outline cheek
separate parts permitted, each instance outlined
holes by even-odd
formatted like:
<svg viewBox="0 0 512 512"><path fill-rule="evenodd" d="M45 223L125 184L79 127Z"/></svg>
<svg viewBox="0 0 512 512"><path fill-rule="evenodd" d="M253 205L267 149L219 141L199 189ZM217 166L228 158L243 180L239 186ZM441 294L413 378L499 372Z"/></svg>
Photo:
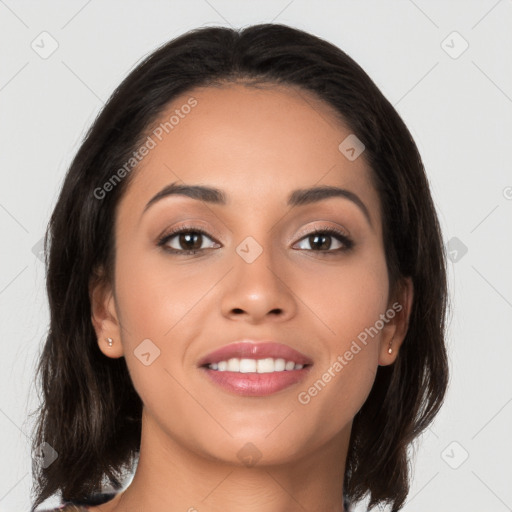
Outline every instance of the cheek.
<svg viewBox="0 0 512 512"><path fill-rule="evenodd" d="M314 278L301 279L300 288L295 290L309 307L313 314L310 318L317 323L319 328L332 349L346 350L348 344L364 331L375 324L387 307L388 287L388 274L384 256L376 247L375 250L367 250L358 254L351 255L337 265L316 265L315 269L311 268L305 275L314 276Z"/></svg>
<svg viewBox="0 0 512 512"><path fill-rule="evenodd" d="M165 372L165 368L171 368L174 374L176 368L183 367L188 341L200 336L202 324L198 320L204 317L209 304L207 294L218 280L218 272L204 269L200 272L193 271L194 265L187 265L172 263L156 249L152 252L132 248L119 250L116 262L116 290L119 318L122 328L122 336L125 359L134 385L142 399L150 392L152 397L156 390L162 387L162 382L166 382L173 388L173 382ZM146 366L148 360L153 362Z"/></svg>
<svg viewBox="0 0 512 512"><path fill-rule="evenodd" d="M386 312L388 292L388 276L384 255L376 249L346 260L345 264L323 269L315 274L314 286L302 289L301 293L304 300L315 314L312 317L323 345L320 351L320 360L311 379L312 386L300 390L303 394L298 396L298 402L316 414L331 416L332 420L325 427L335 429L337 425L343 424L355 415L366 399L372 387L377 369L382 327L381 315Z"/></svg>
<svg viewBox="0 0 512 512"><path fill-rule="evenodd" d="M193 266L176 263L177 260L170 261L156 246L149 251L145 248L121 251L116 263L116 287L120 312L126 328L125 334L132 344L139 338L153 338L161 340L171 335L175 325L187 316L199 299L204 296L214 281L208 278L208 272L190 272Z"/></svg>

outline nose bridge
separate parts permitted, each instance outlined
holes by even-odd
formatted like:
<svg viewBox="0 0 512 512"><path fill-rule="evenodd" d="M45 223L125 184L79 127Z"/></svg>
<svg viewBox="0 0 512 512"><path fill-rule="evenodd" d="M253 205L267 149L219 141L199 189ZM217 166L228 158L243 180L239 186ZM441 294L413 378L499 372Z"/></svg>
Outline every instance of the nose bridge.
<svg viewBox="0 0 512 512"><path fill-rule="evenodd" d="M234 266L231 285L223 298L223 310L226 315L242 312L251 317L260 319L269 313L278 313L282 316L287 316L293 313L295 309L293 295L284 281L284 273L279 271L280 263L282 256L271 241L271 232L266 232L261 243L255 237L250 235L243 239L235 248Z"/></svg>
<svg viewBox="0 0 512 512"><path fill-rule="evenodd" d="M276 264L279 258L275 251L270 240L271 236L266 236L262 243L252 236L248 236L237 245L235 250L237 257L235 260L235 273L237 277L237 281L241 284L249 285L255 289L264 289L268 291L277 286Z"/></svg>

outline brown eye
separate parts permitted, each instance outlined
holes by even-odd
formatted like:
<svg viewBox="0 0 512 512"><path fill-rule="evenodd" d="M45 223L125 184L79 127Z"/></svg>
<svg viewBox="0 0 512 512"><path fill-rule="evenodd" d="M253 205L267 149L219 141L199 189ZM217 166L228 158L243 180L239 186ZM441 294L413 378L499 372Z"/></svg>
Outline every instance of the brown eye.
<svg viewBox="0 0 512 512"><path fill-rule="evenodd" d="M182 233L177 236L178 244L179 248L187 250L196 250L201 248L202 244L202 239L203 235L201 233L190 232L186 233Z"/></svg>
<svg viewBox="0 0 512 512"><path fill-rule="evenodd" d="M312 248L322 250L326 250L330 249L331 245L332 238L330 235L322 234L316 234L308 236L308 242Z"/></svg>
<svg viewBox="0 0 512 512"><path fill-rule="evenodd" d="M194 254L213 247L202 247L207 238L211 241L214 247L219 246L207 233L200 229L194 228L182 227L164 235L158 242L158 245L163 247L166 251L177 254Z"/></svg>
<svg viewBox="0 0 512 512"><path fill-rule="evenodd" d="M298 248L317 252L337 252L347 250L353 247L353 242L343 233L331 228L314 231L305 237L304 237L298 242L304 244L305 241L309 247L300 247Z"/></svg>

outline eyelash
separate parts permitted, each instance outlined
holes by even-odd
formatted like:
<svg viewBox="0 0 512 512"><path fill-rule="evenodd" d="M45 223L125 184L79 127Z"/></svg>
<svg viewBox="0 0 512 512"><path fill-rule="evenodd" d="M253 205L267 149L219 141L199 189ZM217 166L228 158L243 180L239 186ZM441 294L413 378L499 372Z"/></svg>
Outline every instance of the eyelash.
<svg viewBox="0 0 512 512"><path fill-rule="evenodd" d="M157 246L162 247L163 250L169 253L177 255L192 255L206 250L207 249L184 250L171 249L171 248L165 246L166 243L177 235L185 233L191 233L200 234L209 238L215 241L210 234L200 228L189 226L181 226L171 230L158 239ZM351 250L355 244L346 234L335 228L330 227L328 228L320 228L310 232L298 240L301 241L310 236L321 234L325 234L338 239L344 246L340 248L332 250L322 250L306 249L307 251L319 253L323 256L337 254Z"/></svg>

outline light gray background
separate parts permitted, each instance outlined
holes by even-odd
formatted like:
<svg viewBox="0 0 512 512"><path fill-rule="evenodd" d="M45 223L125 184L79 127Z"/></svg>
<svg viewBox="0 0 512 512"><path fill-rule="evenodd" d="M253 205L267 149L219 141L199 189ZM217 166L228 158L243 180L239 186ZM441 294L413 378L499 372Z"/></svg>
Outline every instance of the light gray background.
<svg viewBox="0 0 512 512"><path fill-rule="evenodd" d="M65 173L84 133L112 91L141 58L161 44L195 26L230 25L237 27L273 21L305 29L338 45L361 64L401 114L413 134L423 156L451 258L449 276L453 309L448 339L452 377L447 400L433 427L417 443L412 486L405 512L458 511L472 512L512 510L512 380L511 376L512 278L512 175L510 154L512 125L512 0L452 1L402 0L390 1L245 1L209 0L175 1L26 1L0 0L0 184L1 265L0 270L0 330L2 353L0 360L0 425L2 453L0 465L0 512L28 510L31 479L29 440L32 424L26 416L39 404L32 385L35 361L46 331L48 319L43 263L35 256ZM30 45L51 49L51 38L39 35L46 30L59 45L55 52L44 60Z"/></svg>

